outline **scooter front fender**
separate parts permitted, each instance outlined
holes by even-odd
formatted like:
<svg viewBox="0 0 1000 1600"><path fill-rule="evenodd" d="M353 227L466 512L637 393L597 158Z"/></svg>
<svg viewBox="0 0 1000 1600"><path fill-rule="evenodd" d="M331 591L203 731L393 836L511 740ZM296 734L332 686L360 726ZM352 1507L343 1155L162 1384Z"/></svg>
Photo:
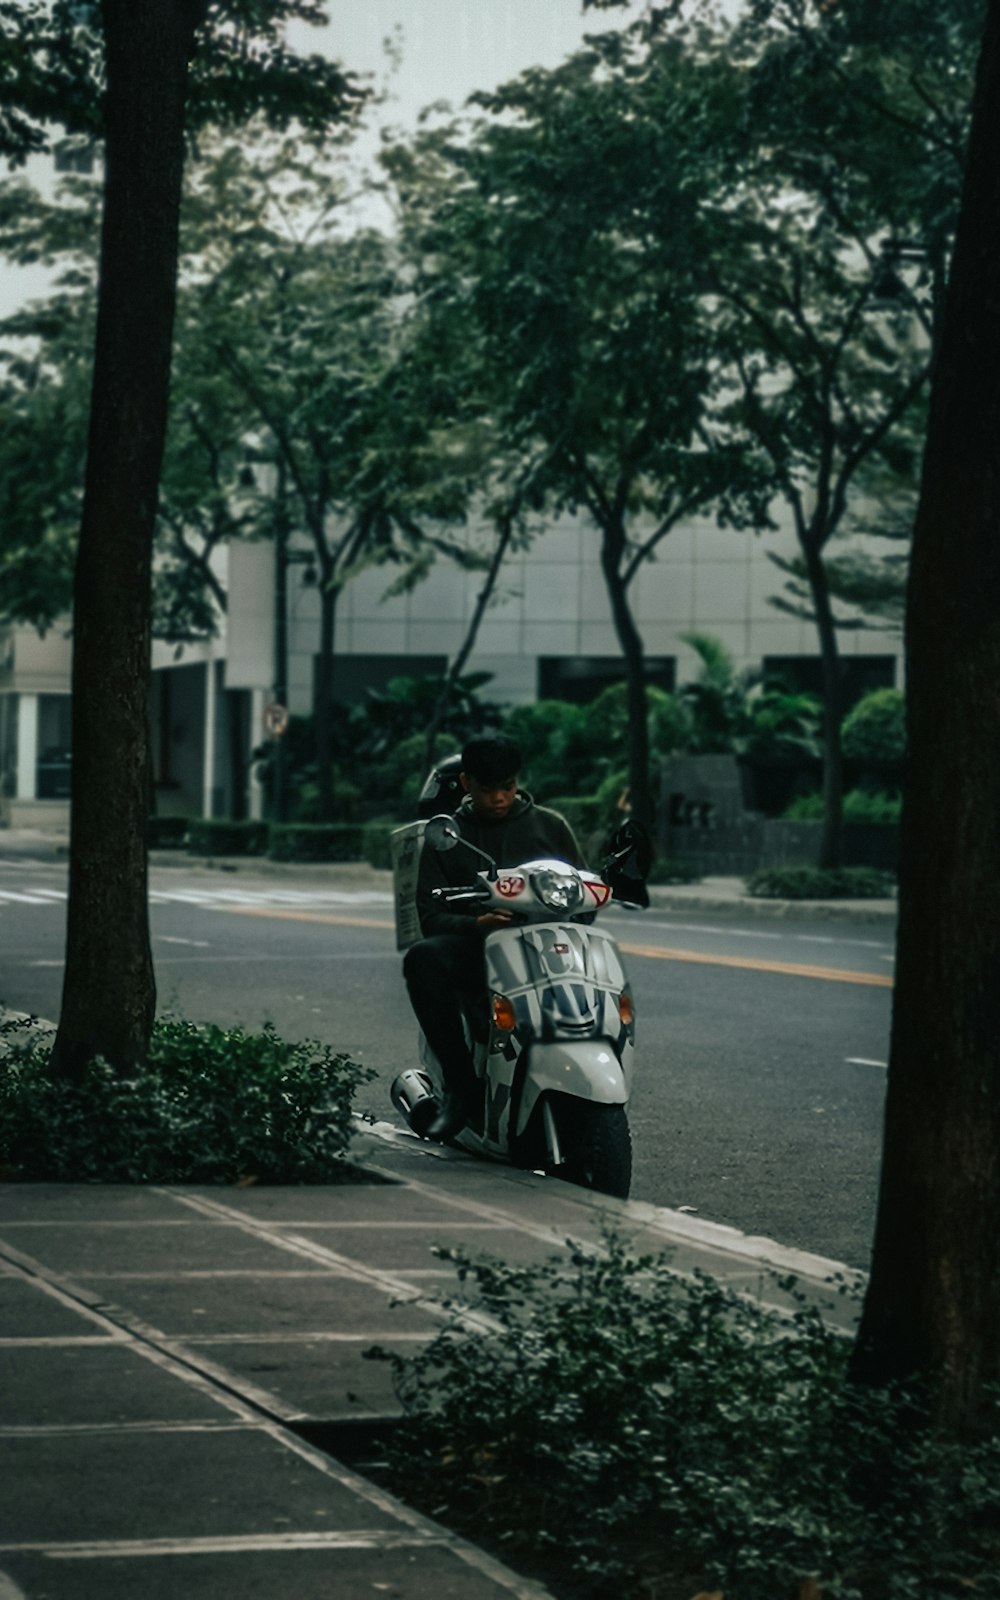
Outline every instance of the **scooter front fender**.
<svg viewBox="0 0 1000 1600"><path fill-rule="evenodd" d="M532 1042L525 1082L518 1109L516 1135L524 1134L541 1093L556 1092L599 1103L625 1105L630 1095L629 1076L608 1040L595 1039L569 1042Z"/></svg>

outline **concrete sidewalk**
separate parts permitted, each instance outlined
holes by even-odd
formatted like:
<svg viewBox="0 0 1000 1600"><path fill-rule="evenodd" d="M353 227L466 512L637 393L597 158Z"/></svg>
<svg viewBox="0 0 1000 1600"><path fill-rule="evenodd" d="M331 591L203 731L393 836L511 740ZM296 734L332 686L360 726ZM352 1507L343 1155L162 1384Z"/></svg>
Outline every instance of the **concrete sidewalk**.
<svg viewBox="0 0 1000 1600"><path fill-rule="evenodd" d="M350 1154L371 1182L314 1188L184 1188L0 1184L0 1426L6 1467L0 1478L0 1600L294 1600L354 1600L381 1594L396 1600L542 1598L546 1591L393 1498L337 1456L354 1458L353 1439L399 1414L387 1365L362 1356L371 1344L410 1352L434 1334L461 1285L433 1248L459 1246L517 1262L539 1262L575 1243L598 1250L609 1222L638 1252L669 1250L676 1270L705 1269L744 1293L780 1305L775 1273L797 1273L801 1287L846 1327L855 1311L831 1279L852 1274L835 1264L681 1214L605 1197L426 1144L388 1125L360 1125Z"/></svg>

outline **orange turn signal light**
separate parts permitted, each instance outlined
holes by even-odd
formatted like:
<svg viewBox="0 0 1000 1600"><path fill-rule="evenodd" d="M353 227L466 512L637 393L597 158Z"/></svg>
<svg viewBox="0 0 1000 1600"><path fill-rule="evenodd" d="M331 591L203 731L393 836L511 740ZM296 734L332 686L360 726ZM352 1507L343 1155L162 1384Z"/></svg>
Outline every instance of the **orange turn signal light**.
<svg viewBox="0 0 1000 1600"><path fill-rule="evenodd" d="M514 1005L506 996L494 994L492 1004L493 1025L503 1031L514 1031L517 1021Z"/></svg>
<svg viewBox="0 0 1000 1600"><path fill-rule="evenodd" d="M618 998L618 1008L621 1021L626 1026L631 1026L635 1019L635 1009L631 995L626 991L620 994Z"/></svg>

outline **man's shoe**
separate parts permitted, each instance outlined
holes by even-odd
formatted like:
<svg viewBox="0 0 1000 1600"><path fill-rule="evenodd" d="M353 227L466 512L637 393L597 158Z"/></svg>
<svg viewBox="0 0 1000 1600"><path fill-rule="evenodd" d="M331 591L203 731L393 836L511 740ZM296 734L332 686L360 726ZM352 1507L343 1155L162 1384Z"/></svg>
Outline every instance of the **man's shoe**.
<svg viewBox="0 0 1000 1600"><path fill-rule="evenodd" d="M470 1099L466 1092L454 1088L445 1091L440 1108L434 1118L427 1127L424 1137L437 1142L444 1142L454 1137L464 1126L468 1119L470 1111Z"/></svg>

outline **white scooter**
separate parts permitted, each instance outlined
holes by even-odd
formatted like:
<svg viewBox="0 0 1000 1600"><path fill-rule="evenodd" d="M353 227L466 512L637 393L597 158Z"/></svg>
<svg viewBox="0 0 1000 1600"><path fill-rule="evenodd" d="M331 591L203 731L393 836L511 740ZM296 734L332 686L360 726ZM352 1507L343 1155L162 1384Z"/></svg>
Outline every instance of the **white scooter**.
<svg viewBox="0 0 1000 1600"><path fill-rule="evenodd" d="M484 941L485 989L481 1010L465 1018L479 1091L472 1116L453 1141L470 1152L546 1172L611 1195L627 1198L631 1179L631 1145L627 1114L634 1057L634 1003L615 939L591 923L616 894L631 904L646 904L640 878L626 875L643 842L625 823L605 872L616 888L593 873L553 860L538 860L499 870L493 860L463 839L451 816L438 815L423 824L423 849L470 849L487 863L475 883L433 891L445 903L513 913L513 925L491 932ZM421 1068L403 1071L390 1088L393 1103L412 1129L422 1136L436 1114L444 1086L440 1065L421 1036Z"/></svg>

